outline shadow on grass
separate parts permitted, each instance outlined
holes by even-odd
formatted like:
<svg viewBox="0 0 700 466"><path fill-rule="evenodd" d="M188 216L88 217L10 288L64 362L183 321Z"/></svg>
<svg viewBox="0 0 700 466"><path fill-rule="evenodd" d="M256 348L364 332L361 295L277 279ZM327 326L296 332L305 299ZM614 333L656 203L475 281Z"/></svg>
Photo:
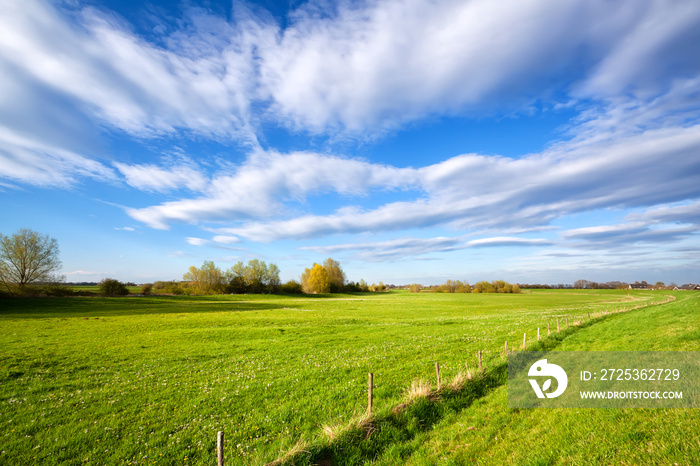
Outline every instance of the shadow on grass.
<svg viewBox="0 0 700 466"><path fill-rule="evenodd" d="M402 458L408 457L419 445L411 441L417 436L432 429L435 424L450 414L457 413L471 406L473 402L483 397L507 381L507 363L502 363L459 390L445 389L433 393L429 396L418 398L399 412L391 412L372 419L360 427L347 431L329 445L309 448L305 458L296 458L294 463L311 464L354 465L361 464L376 458L389 448L393 448L396 455Z"/></svg>
<svg viewBox="0 0 700 466"><path fill-rule="evenodd" d="M282 305L263 295L236 295L235 297L223 296L168 296L90 297L38 298L10 298L0 299L0 318L25 319L82 317L86 318L181 313L241 312L280 309Z"/></svg>

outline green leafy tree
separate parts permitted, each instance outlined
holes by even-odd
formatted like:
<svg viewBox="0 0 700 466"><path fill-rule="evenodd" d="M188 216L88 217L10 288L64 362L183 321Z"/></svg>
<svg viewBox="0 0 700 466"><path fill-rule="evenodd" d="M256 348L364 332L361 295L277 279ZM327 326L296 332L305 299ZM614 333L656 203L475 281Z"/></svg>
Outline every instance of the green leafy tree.
<svg viewBox="0 0 700 466"><path fill-rule="evenodd" d="M461 283L460 281L456 282L460 285L457 286L456 292L459 293L470 293L472 292L472 288L468 282Z"/></svg>
<svg viewBox="0 0 700 466"><path fill-rule="evenodd" d="M279 267L273 263L268 264L264 261L256 259L251 259L246 266L240 261L235 264L225 273L226 291L230 293L253 293L274 292L280 288Z"/></svg>
<svg viewBox="0 0 700 466"><path fill-rule="evenodd" d="M129 294L129 291L126 285L118 280L110 278L104 278L99 284L99 290L100 294L107 296L124 296Z"/></svg>
<svg viewBox="0 0 700 466"><path fill-rule="evenodd" d="M262 293L265 288L265 284L267 277L267 266L265 262L257 259L253 259L249 261L247 266L244 271L244 276L247 287L254 293Z"/></svg>
<svg viewBox="0 0 700 466"><path fill-rule="evenodd" d="M204 294L213 294L222 292L224 287L223 279L223 275L220 269L216 267L213 261L205 261L200 269L194 266L190 267L188 272L183 275L183 279L191 283L196 292Z"/></svg>
<svg viewBox="0 0 700 466"><path fill-rule="evenodd" d="M289 281L281 285L280 289L282 293L289 294L299 294L303 293L303 290L301 284L295 280L289 280Z"/></svg>
<svg viewBox="0 0 700 466"><path fill-rule="evenodd" d="M9 292L19 292L29 285L61 281L62 279L55 275L61 268L58 243L56 239L29 229L24 228L9 236L0 235L0 280Z"/></svg>
<svg viewBox="0 0 700 466"><path fill-rule="evenodd" d="M245 279L245 266L242 261L239 261L226 271L225 278L227 282L226 291L230 293L239 294L243 294L248 292Z"/></svg>
<svg viewBox="0 0 700 466"><path fill-rule="evenodd" d="M339 262L329 257L324 261L323 266L327 274L330 281L330 292L341 292L345 284L346 277L344 272L341 267Z"/></svg>
<svg viewBox="0 0 700 466"><path fill-rule="evenodd" d="M279 276L280 272L279 268L275 263L270 263L267 268L266 277L266 283L269 288L270 286L270 291L273 291L282 284Z"/></svg>

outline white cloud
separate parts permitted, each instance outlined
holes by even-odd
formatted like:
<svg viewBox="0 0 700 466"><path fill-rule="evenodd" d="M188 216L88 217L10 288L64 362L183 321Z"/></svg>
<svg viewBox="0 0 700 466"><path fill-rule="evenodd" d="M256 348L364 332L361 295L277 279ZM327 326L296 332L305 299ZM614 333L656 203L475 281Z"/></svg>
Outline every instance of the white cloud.
<svg viewBox="0 0 700 466"><path fill-rule="evenodd" d="M55 186L68 187L83 176L104 181L114 180L115 176L111 169L98 162L65 148L52 145L22 134L0 124L0 177L6 178L20 182L27 182L40 186Z"/></svg>
<svg viewBox="0 0 700 466"><path fill-rule="evenodd" d="M616 248L624 245L641 244L672 244L700 234L700 203L695 202L690 204L674 205L664 205L627 215L622 223L611 225L600 225L566 230L561 232L562 239L569 241L578 242L589 248Z"/></svg>
<svg viewBox="0 0 700 466"><path fill-rule="evenodd" d="M185 187L193 191L199 191L203 189L208 180L201 172L190 166L176 166L164 168L153 165L128 165L118 162L113 164L125 178L127 183L131 186L142 190L164 192Z"/></svg>
<svg viewBox="0 0 700 466"><path fill-rule="evenodd" d="M347 251L353 252L356 258L373 262L389 261L401 258L417 256L429 253L453 251L470 248L516 246L547 246L553 244L551 240L514 237L501 237L483 238L467 241L463 235L456 237L414 238L405 238L376 242L353 243L324 246L311 246L303 247L299 249L312 251L322 254L334 254Z"/></svg>
<svg viewBox="0 0 700 466"><path fill-rule="evenodd" d="M186 239L187 243L193 245L197 246L201 246L210 242L209 240L201 238L193 237L187 237Z"/></svg>
<svg viewBox="0 0 700 466"><path fill-rule="evenodd" d="M377 166L388 175L370 183L361 176L345 176L344 161L334 170L314 169L325 156L313 156L319 163L310 165L307 174L316 180L311 187L318 191L331 187L335 179L343 179L345 192L365 192L371 187L375 189L393 189L403 184L418 195L405 201L387 203L373 209L339 209L330 215L304 214L286 218L279 205L288 195L269 196L272 191L262 191L259 196L268 196L277 203L277 217L272 220L238 217L232 213L237 204L236 197L227 197L232 202L228 206L223 196L195 201L209 207L200 215L194 208L188 212L190 221L204 220L214 205L231 215L230 221L238 226L219 228L214 231L257 241L274 241L280 239L303 239L335 234L389 231L445 225L468 230L547 226L552 219L573 213L602 208L628 208L676 202L700 196L697 174L700 170L700 125L685 128L656 129L637 134L614 134L603 143L596 138L586 144L579 140L519 159L470 155L459 156L437 164L415 169L403 169ZM182 212L167 212L171 205L157 206L159 217L150 212L148 218L165 223ZM254 180L263 179L268 170L266 165L246 166L245 174ZM371 163L362 167L372 173ZM348 180L354 180L356 187L351 189ZM315 190L297 190L305 195ZM289 181L279 181L274 184L286 185ZM270 189L263 183L257 189Z"/></svg>
<svg viewBox="0 0 700 466"><path fill-rule="evenodd" d="M579 98L609 98L627 90L657 93L668 85L669 70L680 71L682 77L696 76L700 66L695 49L686 45L697 42L700 5L692 1L679 2L671 9L665 3L649 1L623 2L588 1L582 2L516 1L444 1L388 0L366 3L339 2L333 15L319 16L317 3L310 3L296 11L288 28L281 33L278 47L261 48L261 80L273 98L272 111L286 118L291 126L319 133L343 130L359 134L387 130L428 115L495 111L505 109L519 110L558 89L567 93L572 82Z"/></svg>
<svg viewBox="0 0 700 466"><path fill-rule="evenodd" d="M675 79L695 77L700 69L700 59L688 44L697 44L700 39L700 31L698 27L700 20L700 8L697 2L689 0L675 2L672 7L662 2L641 2L629 3L633 8L619 8L621 15L615 20L621 20L626 23L624 35L612 43L609 51L600 61L587 80L580 85L580 93L587 95L613 97L632 92L641 97L646 97L663 92L668 84L668 74L671 69Z"/></svg>
<svg viewBox="0 0 700 466"><path fill-rule="evenodd" d="M302 250L309 250L317 252L321 254L331 254L344 251L372 251L379 252L384 251L411 250L413 254L438 250L442 251L462 247L464 246L464 237L458 237L451 238L445 237L437 237L435 238L403 238L386 241L376 242L354 243L325 246L313 246L301 247Z"/></svg>
<svg viewBox="0 0 700 466"><path fill-rule="evenodd" d="M662 205L649 209L642 213L632 213L626 216L630 222L640 222L649 224L666 223L675 223L700 225L700 202L695 202L691 203L677 205Z"/></svg>
<svg viewBox="0 0 700 466"><path fill-rule="evenodd" d="M496 247L519 246L544 246L553 244L552 240L514 237L493 237L491 238L484 238L472 240L466 243L466 247Z"/></svg>
<svg viewBox="0 0 700 466"><path fill-rule="evenodd" d="M103 176L111 170L93 159L94 147L83 147L77 141L96 138L102 126L140 137L167 135L180 131L257 146L261 121L319 134L349 134L362 139L428 116L520 111L537 101L548 103L594 98L614 106L638 105L616 100L629 92L652 110L662 111L665 104L654 99L672 87L680 88L698 78L700 59L693 46L700 38L700 3L678 0L671 9L664 3L649 1L610 2L598 0L572 2L528 1L386 0L374 2L307 3L292 11L285 29L237 4L231 22L198 8L186 8L170 32L149 43L115 15L88 7L71 8L39 0L3 2L0 6L0 66L2 73L0 123L13 137L0 136L1 176L24 183L65 186L84 176ZM169 190L173 185L199 189L199 179L191 185L170 175L163 184L147 174L158 168L146 166L125 168L133 185L156 191ZM694 105L686 110L697 113L697 83L691 85Z"/></svg>
<svg viewBox="0 0 700 466"><path fill-rule="evenodd" d="M0 5L0 54L5 84L0 84L4 95L35 96L20 103L10 98L0 109L0 127L4 123L12 137L0 137L3 177L39 185L67 185L80 176L104 176L111 171L72 146L70 139L80 139L79 129L71 128L71 137L53 138L40 131L17 142L18 134L30 130L38 119L43 130L69 117L100 121L108 127L142 137L174 133L179 130L241 141L256 148L261 119L315 133L348 133L362 137L431 115L519 110L553 92L567 93L572 82L576 97L609 99L629 89L649 100L679 81L697 79L700 61L694 47L685 47L699 38L700 3L680 0L671 9L662 3L647 1L624 2L472 1L387 0L367 3L338 2L330 12L328 4L308 3L291 12L289 24L285 30L239 6L231 23L195 8L185 10L175 30L156 45L135 34L116 16L88 7L69 11L40 0L17 1ZM138 189L164 191L183 186L197 191L203 179L182 172L159 179L159 167L116 165ZM43 109L59 105L36 97L45 93L60 101L61 112L42 118ZM27 116L24 122L10 123L22 105ZM174 204L171 209L186 211L186 205Z"/></svg>
<svg viewBox="0 0 700 466"><path fill-rule="evenodd" d="M212 241L223 244L230 244L240 242L240 238L233 236L219 235L217 235L212 238Z"/></svg>
<svg viewBox="0 0 700 466"><path fill-rule="evenodd" d="M223 174L216 176L207 184L202 197L168 202L155 206L138 209L127 209L128 214L154 228L167 229L172 221L192 223L214 220L265 218L283 214L285 201L303 201L309 193L332 192L347 196L364 196L373 189L397 189L414 185L418 181L413 169L403 169L338 157L304 152L285 154L258 151L250 156L233 174Z"/></svg>
<svg viewBox="0 0 700 466"><path fill-rule="evenodd" d="M76 270L74 271L66 272L65 275L69 277L82 276L80 275L93 276L97 276L105 274L102 272L92 271Z"/></svg>
<svg viewBox="0 0 700 466"><path fill-rule="evenodd" d="M212 241L303 239L346 233L369 233L441 226L463 231L488 230L499 236L504 228L542 228L556 218L592 209L660 206L698 199L700 164L700 56L695 45L700 37L700 2L679 1L671 8L663 2L643 1L455 1L386 0L374 2L307 3L292 13L285 29L238 6L230 23L198 9L187 9L171 34L149 43L115 16L90 8L73 9L39 0L0 3L0 95L0 178L42 186L70 186L84 177L112 182L123 178L130 186L156 194L188 189L188 196L126 211L130 216L154 228L168 228L175 222L198 224L218 235ZM371 137L430 116L521 112L534 102L543 108L565 102L582 112L570 130L572 139L518 159L466 153L428 166L398 167L321 153L264 151L258 144L261 127L270 124L325 136ZM195 163L105 165L97 160L99 134L107 131L143 138L178 134L248 144L249 158L234 168L207 175ZM698 215L679 207L659 207L657 223ZM452 247L440 240L435 244L395 244L396 249ZM566 232L566 239L607 232L602 231ZM380 200L400 191L402 200ZM316 208L316 199L325 197L323 212ZM661 234L643 230L647 238Z"/></svg>
<svg viewBox="0 0 700 466"><path fill-rule="evenodd" d="M232 131L245 139L249 128L246 121L251 92L248 88L253 63L247 56L247 40L222 20L215 25L217 35L228 40L218 49L212 49L209 42L197 40L212 31L187 30L178 43L171 41L173 50L160 48L136 36L114 17L91 8L84 8L74 14L59 11L44 1L27 0L22 2L4 2L1 15L3 32L0 41L1 55L19 71L32 78L33 84L52 88L85 104L92 114L118 129L139 135L170 132L179 127L199 132L222 134ZM185 24L197 19L192 17L184 17Z"/></svg>

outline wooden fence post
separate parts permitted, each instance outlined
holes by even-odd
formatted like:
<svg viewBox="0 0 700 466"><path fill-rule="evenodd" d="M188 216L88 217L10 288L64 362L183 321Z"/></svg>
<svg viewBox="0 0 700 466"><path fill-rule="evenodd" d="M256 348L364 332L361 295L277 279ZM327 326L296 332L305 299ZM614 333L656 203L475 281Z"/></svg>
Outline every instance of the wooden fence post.
<svg viewBox="0 0 700 466"><path fill-rule="evenodd" d="M569 324L568 323L568 315L566 318L566 326L568 329Z"/></svg>
<svg viewBox="0 0 700 466"><path fill-rule="evenodd" d="M217 435L217 462L218 466L223 466L224 464L224 433L223 431L219 431Z"/></svg>
<svg viewBox="0 0 700 466"><path fill-rule="evenodd" d="M435 364L437 383L437 389L440 390L441 388L441 384L440 369L439 364L437 361Z"/></svg>
<svg viewBox="0 0 700 466"><path fill-rule="evenodd" d="M537 339L539 342L540 338L540 328L538 328L537 331Z"/></svg>
<svg viewBox="0 0 700 466"><path fill-rule="evenodd" d="M526 347L526 333L524 333L523 342L523 346L522 346L524 350Z"/></svg>
<svg viewBox="0 0 700 466"><path fill-rule="evenodd" d="M508 356L508 343L509 342L505 341L505 346L504 344L505 351L505 355Z"/></svg>
<svg viewBox="0 0 700 466"><path fill-rule="evenodd" d="M373 373L369 373L368 378L368 412L371 416L372 413L373 403Z"/></svg>
<svg viewBox="0 0 700 466"><path fill-rule="evenodd" d="M548 336L551 335L551 325L548 321Z"/></svg>
<svg viewBox="0 0 700 466"><path fill-rule="evenodd" d="M477 354L478 358L478 370L481 371L482 369L482 352L480 349Z"/></svg>

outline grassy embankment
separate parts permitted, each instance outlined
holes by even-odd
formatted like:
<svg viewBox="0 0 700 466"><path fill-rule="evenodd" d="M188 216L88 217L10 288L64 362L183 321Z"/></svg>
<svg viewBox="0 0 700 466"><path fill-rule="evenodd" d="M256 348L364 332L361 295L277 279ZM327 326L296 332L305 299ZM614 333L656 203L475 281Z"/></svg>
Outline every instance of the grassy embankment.
<svg viewBox="0 0 700 466"><path fill-rule="evenodd" d="M388 465L400 463L410 465L514 464L519 465L596 465L605 464L640 465L700 465L700 409L552 409L516 410L508 408L507 386L503 384L485 396L476 399L468 407L448 414L413 442L415 447L405 444L385 449L374 463ZM591 326L586 325L557 344L555 351L700 351L700 293L676 293L676 302L605 317Z"/></svg>
<svg viewBox="0 0 700 466"><path fill-rule="evenodd" d="M533 335L560 320L603 310L624 309L665 299L659 292L541 292L519 295L449 295L396 293L309 297L254 296L0 300L0 435L3 447L0 463L9 464L131 464L213 464L216 430L226 431L226 456L229 464L258 464L278 458L301 440L311 440L313 445L329 445L320 432L322 425L344 426L365 410L367 372L375 373L375 417L387 416L393 407L405 400L405 390L415 378L434 379L434 362L439 360L446 382L463 368L466 360L474 367L476 350L484 350L486 367L499 361L504 340L519 346L524 332ZM390 463L400 449L401 458L431 461L430 447L444 425L449 426L450 411L427 403L425 420L417 416L421 436L384 442L379 432L369 437L376 445L373 455ZM473 398L481 403L502 389L495 378L481 393L456 395L453 415L464 415ZM419 402L406 410L421 409ZM328 457L328 450L315 452Z"/></svg>

